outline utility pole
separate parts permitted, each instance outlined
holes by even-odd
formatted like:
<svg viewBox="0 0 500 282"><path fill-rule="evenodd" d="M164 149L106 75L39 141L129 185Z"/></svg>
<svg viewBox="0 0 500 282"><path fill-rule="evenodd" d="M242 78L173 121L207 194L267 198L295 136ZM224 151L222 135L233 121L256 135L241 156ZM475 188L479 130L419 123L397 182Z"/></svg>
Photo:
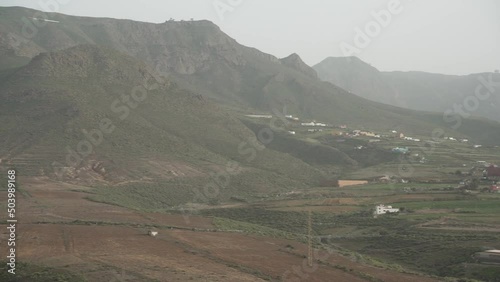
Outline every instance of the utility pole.
<svg viewBox="0 0 500 282"><path fill-rule="evenodd" d="M312 213L310 209L308 212L308 263L309 267L312 267L313 262L313 258L312 239Z"/></svg>

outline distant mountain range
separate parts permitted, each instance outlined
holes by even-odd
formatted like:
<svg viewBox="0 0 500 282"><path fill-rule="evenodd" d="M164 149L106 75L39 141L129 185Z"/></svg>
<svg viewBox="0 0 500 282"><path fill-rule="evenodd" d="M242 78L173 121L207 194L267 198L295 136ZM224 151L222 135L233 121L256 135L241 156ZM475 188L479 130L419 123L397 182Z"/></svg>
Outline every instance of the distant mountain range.
<svg viewBox="0 0 500 282"><path fill-rule="evenodd" d="M500 121L500 73L481 73L462 76L454 75L448 75L420 72L383 72L355 57L331 57L324 60L313 67L317 72L321 80L330 82L364 98L395 106L424 111L430 111L444 113L450 110L464 116L470 115ZM455 107L463 108L463 114L459 110L455 111ZM453 119L449 113L449 118Z"/></svg>

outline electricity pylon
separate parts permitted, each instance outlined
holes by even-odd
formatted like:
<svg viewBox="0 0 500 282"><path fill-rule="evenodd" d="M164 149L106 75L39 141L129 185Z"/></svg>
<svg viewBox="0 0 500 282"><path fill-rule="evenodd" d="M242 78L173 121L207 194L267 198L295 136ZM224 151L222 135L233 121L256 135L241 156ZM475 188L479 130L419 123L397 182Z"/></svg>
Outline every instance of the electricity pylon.
<svg viewBox="0 0 500 282"><path fill-rule="evenodd" d="M308 212L308 263L309 267L312 267L313 262L313 258L312 239L312 214L310 209Z"/></svg>

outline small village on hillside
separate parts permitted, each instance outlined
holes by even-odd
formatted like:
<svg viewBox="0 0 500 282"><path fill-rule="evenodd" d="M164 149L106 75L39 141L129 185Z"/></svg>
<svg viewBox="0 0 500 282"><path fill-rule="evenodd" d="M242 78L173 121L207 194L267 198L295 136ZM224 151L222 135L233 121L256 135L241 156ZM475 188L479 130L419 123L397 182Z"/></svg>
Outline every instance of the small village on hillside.
<svg viewBox="0 0 500 282"><path fill-rule="evenodd" d="M424 167L429 161L420 147L429 147L443 144L447 146L457 146L474 150L484 149L482 145L472 144L468 139L449 136L445 136L438 140L423 136L419 137L408 136L403 132L396 130L391 130L378 132L372 130L352 128L346 124L332 124L315 120L305 121L293 115L286 115L287 123L286 132L296 138L303 138L307 140L324 136L331 136L335 142L343 144L350 140L361 140L363 145L357 145L351 148L357 150L367 150L371 147L380 147L388 153L396 154ZM457 169L450 172L450 176L455 184L448 187L463 194L486 193L500 193L500 168L497 164L482 160L472 160L465 163L459 163ZM420 177L416 174L412 177L403 177L396 175L381 175L360 179L339 180L339 186L362 185L368 183L405 183L410 185L412 181L426 182L425 177ZM269 114L244 115L256 119L265 119L280 118ZM404 191L412 191L411 187L404 187ZM389 208L380 210L395 211L394 209ZM385 214L385 212L377 212L377 214Z"/></svg>

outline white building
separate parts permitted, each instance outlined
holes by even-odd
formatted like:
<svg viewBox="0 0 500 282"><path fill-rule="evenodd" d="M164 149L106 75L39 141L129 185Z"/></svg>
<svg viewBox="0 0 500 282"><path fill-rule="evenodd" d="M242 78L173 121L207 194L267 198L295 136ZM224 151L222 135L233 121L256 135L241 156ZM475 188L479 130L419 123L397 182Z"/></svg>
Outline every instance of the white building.
<svg viewBox="0 0 500 282"><path fill-rule="evenodd" d="M271 119L272 117L272 115L263 115L255 114L251 114L249 115L245 115L246 117L255 118L264 118Z"/></svg>
<svg viewBox="0 0 500 282"><path fill-rule="evenodd" d="M394 208L391 206L386 206L382 204L377 206L376 205L375 214L378 215L389 213L392 213L399 212L399 208Z"/></svg>
<svg viewBox="0 0 500 282"><path fill-rule="evenodd" d="M315 122L304 122L306 123L301 123L302 126L315 126L316 125Z"/></svg>

